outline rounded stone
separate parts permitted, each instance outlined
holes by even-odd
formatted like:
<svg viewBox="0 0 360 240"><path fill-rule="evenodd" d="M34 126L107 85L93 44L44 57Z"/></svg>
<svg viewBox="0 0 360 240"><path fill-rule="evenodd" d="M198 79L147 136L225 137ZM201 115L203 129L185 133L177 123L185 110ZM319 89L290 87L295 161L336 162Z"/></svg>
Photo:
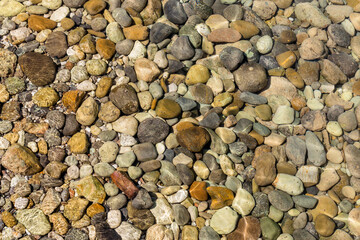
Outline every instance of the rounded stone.
<svg viewBox="0 0 360 240"><path fill-rule="evenodd" d="M260 65L256 63L244 63L239 69L234 72L235 81L237 85L241 91L256 92L260 91L265 88L268 82L267 75L265 69Z"/></svg>

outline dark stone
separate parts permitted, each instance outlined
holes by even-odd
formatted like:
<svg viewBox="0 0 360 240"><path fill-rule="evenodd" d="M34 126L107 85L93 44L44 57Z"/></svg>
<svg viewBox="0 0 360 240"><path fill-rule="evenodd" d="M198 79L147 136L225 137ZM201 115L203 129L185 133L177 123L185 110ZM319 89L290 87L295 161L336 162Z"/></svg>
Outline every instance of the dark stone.
<svg viewBox="0 0 360 240"><path fill-rule="evenodd" d="M131 66L125 66L124 70L125 72L125 74L128 78L129 76L130 81L132 82L136 82L137 80L136 73L133 67Z"/></svg>
<svg viewBox="0 0 360 240"><path fill-rule="evenodd" d="M236 155L238 156L242 156L247 150L247 145L246 147L245 143L241 142L236 142L229 144L229 148L231 153Z"/></svg>
<svg viewBox="0 0 360 240"><path fill-rule="evenodd" d="M266 194L261 192L257 192L253 194L253 196L255 200L255 206L251 214L253 214L251 215L258 218L262 217L267 216L269 212L269 202L268 198Z"/></svg>
<svg viewBox="0 0 360 240"><path fill-rule="evenodd" d="M106 221L106 213L104 212L100 213L99 213L92 217L91 222L91 224L95 226L96 234L96 238L99 240L120 240L122 239L114 229L111 229L109 225Z"/></svg>
<svg viewBox="0 0 360 240"><path fill-rule="evenodd" d="M337 121L339 116L345 111L343 107L339 105L334 105L330 107L327 113L327 119L330 121Z"/></svg>
<svg viewBox="0 0 360 240"><path fill-rule="evenodd" d="M239 136L239 141L243 142L248 148L253 150L254 149L255 149L258 143L257 144L257 140L248 134L244 133L237 133L238 138Z"/></svg>
<svg viewBox="0 0 360 240"><path fill-rule="evenodd" d="M267 98L250 92L242 92L240 95L240 100L241 100L246 103L249 103L255 105L266 104L267 102Z"/></svg>
<svg viewBox="0 0 360 240"><path fill-rule="evenodd" d="M166 138L169 132L169 125L164 121L158 118L150 118L143 121L139 124L137 135L139 139L140 142L150 142L154 144L160 142Z"/></svg>
<svg viewBox="0 0 360 240"><path fill-rule="evenodd" d="M210 87L204 84L200 83L188 87L191 94L198 103L205 104L211 104L213 101L214 95L213 97L213 92Z"/></svg>
<svg viewBox="0 0 360 240"><path fill-rule="evenodd" d="M188 37L186 36L182 36L178 37L171 47L171 53L179 60L186 60L190 59L195 55L195 51L190 42Z"/></svg>
<svg viewBox="0 0 360 240"><path fill-rule="evenodd" d="M342 47L347 47L350 45L351 37L346 31L341 24L332 24L328 27L327 31L330 38L338 45Z"/></svg>
<svg viewBox="0 0 360 240"><path fill-rule="evenodd" d="M134 113L138 111L139 107L139 104L136 92L133 87L127 84L122 84L112 89L109 95L110 100L114 103L114 105L120 109L124 114L129 115Z"/></svg>
<svg viewBox="0 0 360 240"><path fill-rule="evenodd" d="M60 31L56 31L58 32L52 32L48 37L46 41L45 46L46 50L51 57L54 57L61 58L65 56L68 48L67 39L66 35L62 32Z"/></svg>
<svg viewBox="0 0 360 240"><path fill-rule="evenodd" d="M64 126L65 122L65 115L61 112L57 110L52 110L54 111L50 111L46 116L46 120L47 118L50 127L53 128L60 129Z"/></svg>
<svg viewBox="0 0 360 240"><path fill-rule="evenodd" d="M45 55L39 53L33 52L29 52L19 57L19 63L22 69L25 74L34 85L39 86L44 86L53 82L55 78L56 70L56 66L52 59Z"/></svg>
<svg viewBox="0 0 360 240"><path fill-rule="evenodd" d="M149 209L153 204L153 202L150 195L149 194L145 189L140 189L138 193L135 198L134 198L132 202L132 206L137 209Z"/></svg>
<svg viewBox="0 0 360 240"><path fill-rule="evenodd" d="M244 118L243 118L239 120L233 130L236 134L239 133L248 133L252 130L253 122L248 119Z"/></svg>
<svg viewBox="0 0 360 240"><path fill-rule="evenodd" d="M184 184L190 186L193 182L195 179L195 175L191 169L184 164L177 164L176 167L176 169L179 174L180 178Z"/></svg>
<svg viewBox="0 0 360 240"><path fill-rule="evenodd" d="M141 230L146 230L150 227L155 224L155 218L149 209L135 209L130 201L127 205L127 208L120 209L125 217L128 215L129 219L133 224L133 225ZM127 211L127 212L124 211L128 210Z"/></svg>
<svg viewBox="0 0 360 240"><path fill-rule="evenodd" d="M204 119L200 121L199 124L201 126L212 129L216 129L220 125L221 121L222 121L217 113L213 112L202 118Z"/></svg>
<svg viewBox="0 0 360 240"><path fill-rule="evenodd" d="M164 153L163 152L165 159L165 160L169 161L173 161L171 160L173 159L175 155L174 150L170 149L166 149Z"/></svg>
<svg viewBox="0 0 360 240"><path fill-rule="evenodd" d="M217 164L216 159L213 155L206 153L203 155L203 159L202 159L206 165L209 169L211 171L216 170L214 169L219 169L220 167L218 163Z"/></svg>
<svg viewBox="0 0 360 240"><path fill-rule="evenodd" d="M218 184L226 180L226 176L227 177L222 170L223 169L216 169L212 171L211 172L209 176L209 180L214 183Z"/></svg>
<svg viewBox="0 0 360 240"><path fill-rule="evenodd" d="M157 44L169 37L172 33L173 32L173 28L170 26L166 24L162 23L158 22L160 23L155 23L152 27L150 31L150 41Z"/></svg>
<svg viewBox="0 0 360 240"><path fill-rule="evenodd" d="M48 114L49 110L49 108L41 107L37 106L39 105L34 104L30 109L31 114L34 116L43 118L44 117Z"/></svg>
<svg viewBox="0 0 360 240"><path fill-rule="evenodd" d="M328 59L337 65L347 77L353 77L358 69L358 65L357 63L352 56L347 54L343 52L338 52L340 53L335 53L329 56Z"/></svg>
<svg viewBox="0 0 360 240"><path fill-rule="evenodd" d="M80 125L77 121L76 119L76 115L74 114L68 114L70 115L66 115L65 125L63 129L63 135L67 136L71 136L78 132L79 131L81 126Z"/></svg>
<svg viewBox="0 0 360 240"><path fill-rule="evenodd" d="M230 71L232 71L239 67L239 65L243 62L244 58L244 54L243 53L240 49L233 47L227 47L221 51L220 56L220 60L225 67Z"/></svg>
<svg viewBox="0 0 360 240"><path fill-rule="evenodd" d="M185 65L181 62L176 60L169 59L168 68L166 70L167 72L171 74L171 73L175 73L182 69Z"/></svg>
<svg viewBox="0 0 360 240"><path fill-rule="evenodd" d="M259 59L259 64L264 67L264 68L268 70L278 68L280 67L278 63L274 57L267 55L261 55Z"/></svg>
<svg viewBox="0 0 360 240"><path fill-rule="evenodd" d="M190 215L188 211L183 205L179 204L174 204L172 207L174 214L175 221L178 225L182 226L187 224L190 220Z"/></svg>
<svg viewBox="0 0 360 240"><path fill-rule="evenodd" d="M167 1L164 7L164 13L168 20L176 24L182 24L186 22L187 18L187 16L182 5L179 0L171 0Z"/></svg>

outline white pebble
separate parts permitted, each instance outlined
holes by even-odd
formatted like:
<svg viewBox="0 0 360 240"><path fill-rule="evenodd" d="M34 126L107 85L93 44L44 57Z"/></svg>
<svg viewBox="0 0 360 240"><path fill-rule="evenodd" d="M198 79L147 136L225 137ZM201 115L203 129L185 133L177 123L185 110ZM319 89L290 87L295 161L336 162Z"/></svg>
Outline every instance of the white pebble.
<svg viewBox="0 0 360 240"><path fill-rule="evenodd" d="M6 139L2 137L0 137L0 149L5 149L9 148L10 144L10 142Z"/></svg>
<svg viewBox="0 0 360 240"><path fill-rule="evenodd" d="M120 210L110 210L107 215L107 223L109 224L110 228L112 228L114 229L118 227L119 226L120 226L122 220L121 215L121 214Z"/></svg>
<svg viewBox="0 0 360 240"><path fill-rule="evenodd" d="M29 202L29 199L24 197L20 197L16 199L14 204L15 208L20 209L25 209L27 206Z"/></svg>
<svg viewBox="0 0 360 240"><path fill-rule="evenodd" d="M32 141L33 142L29 142L27 146L27 147L31 149L31 151L35 153L36 151L37 153L38 149L37 143Z"/></svg>
<svg viewBox="0 0 360 240"><path fill-rule="evenodd" d="M96 90L96 85L89 80L86 80L84 81L79 84L78 83L77 89L83 91L87 92Z"/></svg>
<svg viewBox="0 0 360 240"><path fill-rule="evenodd" d="M159 154L163 154L165 151L165 145L162 143L157 143L156 145L156 149L158 153Z"/></svg>

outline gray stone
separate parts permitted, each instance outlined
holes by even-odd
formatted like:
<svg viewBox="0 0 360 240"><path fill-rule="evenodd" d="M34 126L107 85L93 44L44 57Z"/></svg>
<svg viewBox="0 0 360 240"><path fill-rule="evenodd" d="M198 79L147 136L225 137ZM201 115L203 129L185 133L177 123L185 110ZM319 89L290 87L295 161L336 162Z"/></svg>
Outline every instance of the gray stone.
<svg viewBox="0 0 360 240"><path fill-rule="evenodd" d="M218 234L214 229L209 226L205 226L201 228L199 235L199 240L220 240L220 236Z"/></svg>
<svg viewBox="0 0 360 240"><path fill-rule="evenodd" d="M131 17L130 17L125 9L121 8L117 8L113 10L112 15L116 22L118 22L121 26L122 28L129 27L131 25L132 21Z"/></svg>
<svg viewBox="0 0 360 240"><path fill-rule="evenodd" d="M230 71L232 71L239 67L239 65L243 62L244 58L244 54L243 53L240 49L233 47L226 47L221 51L219 56L220 58L221 63Z"/></svg>
<svg viewBox="0 0 360 240"><path fill-rule="evenodd" d="M188 223L190 219L190 215L188 211L183 205L179 204L174 204L172 207L174 214L175 221L178 225L182 226L187 224Z"/></svg>
<svg viewBox="0 0 360 240"><path fill-rule="evenodd" d="M206 128L215 129L220 126L221 120L218 114L214 112L212 112L204 117L199 123L199 125Z"/></svg>
<svg viewBox="0 0 360 240"><path fill-rule="evenodd" d="M156 44L161 42L170 36L173 32L174 31L172 27L167 24L166 24L159 22L157 23L156 23L151 27L150 34L150 42L156 43Z"/></svg>
<svg viewBox="0 0 360 240"><path fill-rule="evenodd" d="M341 24L332 24L327 28L328 35L336 44L342 47L347 47L350 45L351 37Z"/></svg>
<svg viewBox="0 0 360 240"><path fill-rule="evenodd" d="M136 156L138 161L142 162L156 159L157 155L156 149L154 145L150 142L148 142L144 143L138 144L132 147L133 150Z"/></svg>
<svg viewBox="0 0 360 240"><path fill-rule="evenodd" d="M153 204L153 202L150 195L149 194L145 189L140 189L138 193L135 198L134 198L132 202L132 206L137 209L149 209Z"/></svg>
<svg viewBox="0 0 360 240"><path fill-rule="evenodd" d="M306 146L308 154L308 161L315 165L319 167L326 163L326 155L324 147L321 142L318 138L313 132L309 131L307 131L305 136L306 138Z"/></svg>
<svg viewBox="0 0 360 240"><path fill-rule="evenodd" d="M180 176L176 170L175 166L170 162L166 161L161 161L160 177L159 177L163 184L166 186L181 185L182 183Z"/></svg>
<svg viewBox="0 0 360 240"><path fill-rule="evenodd" d="M276 208L281 211L285 212L291 209L292 208L294 204L292 199L290 195L282 191L276 190L272 190L268 195L269 202Z"/></svg>
<svg viewBox="0 0 360 240"><path fill-rule="evenodd" d="M140 142L150 142L154 144L155 144L162 141L163 140L168 136L169 132L169 125L164 121L158 118L148 118L140 123L138 129L137 135L139 139Z"/></svg>
<svg viewBox="0 0 360 240"><path fill-rule="evenodd" d="M347 164L347 168L352 175L353 177L360 178L360 149L357 148L353 145L349 144L344 150L346 163Z"/></svg>
<svg viewBox="0 0 360 240"><path fill-rule="evenodd" d="M267 102L267 98L250 92L242 92L240 95L240 100L244 101L242 102L249 103L255 105L266 104Z"/></svg>
<svg viewBox="0 0 360 240"><path fill-rule="evenodd" d="M197 106L196 102L190 99L182 97L180 97L175 100L180 106L183 112L184 111L189 111L196 107Z"/></svg>
<svg viewBox="0 0 360 240"><path fill-rule="evenodd" d="M287 138L286 150L286 154L287 156L295 165L300 166L304 165L305 164L306 152L306 145L305 141L300 138L296 136L292 136Z"/></svg>
<svg viewBox="0 0 360 240"><path fill-rule="evenodd" d="M120 209L126 205L127 201L127 199L125 195L123 194L119 194L115 196L113 196L107 199L106 203L109 208L113 210L117 210Z"/></svg>
<svg viewBox="0 0 360 240"><path fill-rule="evenodd" d="M164 7L164 13L168 20L169 19L172 23L179 24L183 24L186 22L187 18L187 16L181 3L179 0L171 0L167 1Z"/></svg>
<svg viewBox="0 0 360 240"><path fill-rule="evenodd" d="M252 130L253 122L248 119L244 118L243 118L239 120L233 130L236 134L241 133L248 133Z"/></svg>
<svg viewBox="0 0 360 240"><path fill-rule="evenodd" d="M304 195L297 195L299 196L294 196L292 197L295 204L300 206L301 207L309 209L311 209L315 207L318 201L319 200L315 198L310 196Z"/></svg>
<svg viewBox="0 0 360 240"><path fill-rule="evenodd" d="M186 36L182 36L178 37L171 47L171 53L179 60L186 60L190 59L195 55L195 51L190 42L188 37Z"/></svg>

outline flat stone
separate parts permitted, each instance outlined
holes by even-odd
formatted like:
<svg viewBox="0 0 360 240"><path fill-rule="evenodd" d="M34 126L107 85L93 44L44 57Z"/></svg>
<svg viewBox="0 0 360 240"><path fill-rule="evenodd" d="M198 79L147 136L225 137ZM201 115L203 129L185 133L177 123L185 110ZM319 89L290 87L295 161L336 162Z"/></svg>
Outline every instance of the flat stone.
<svg viewBox="0 0 360 240"><path fill-rule="evenodd" d="M324 15L320 9L316 7L309 3L300 3L296 5L295 10L295 14L297 18L301 21L310 22L312 26L321 28L325 28L332 23L331 22L325 15Z"/></svg>
<svg viewBox="0 0 360 240"><path fill-rule="evenodd" d="M34 209L28 209L18 210L16 215L16 219L22 224L23 224L26 229L32 234L37 235L46 235L51 230L51 226L48 220L45 215L41 210L37 208L32 208Z"/></svg>
<svg viewBox="0 0 360 240"><path fill-rule="evenodd" d="M53 82L55 78L56 68L55 64L50 57L39 53L31 52L23 55L19 58L19 63L22 69L31 82L37 86L43 86L49 84Z"/></svg>
<svg viewBox="0 0 360 240"><path fill-rule="evenodd" d="M318 138L313 132L307 131L305 137L306 135L306 145L308 153L308 160L316 166L322 166L326 161L325 151L324 147Z"/></svg>
<svg viewBox="0 0 360 240"><path fill-rule="evenodd" d="M345 159L347 164L347 168L352 175L357 178L360 178L360 150L353 145L351 145L349 144L345 149L344 151L345 155Z"/></svg>
<svg viewBox="0 0 360 240"><path fill-rule="evenodd" d="M305 164L306 150L306 146L305 141L296 136L292 136L287 138L286 150L286 154L287 156L295 165L300 166L304 164Z"/></svg>

